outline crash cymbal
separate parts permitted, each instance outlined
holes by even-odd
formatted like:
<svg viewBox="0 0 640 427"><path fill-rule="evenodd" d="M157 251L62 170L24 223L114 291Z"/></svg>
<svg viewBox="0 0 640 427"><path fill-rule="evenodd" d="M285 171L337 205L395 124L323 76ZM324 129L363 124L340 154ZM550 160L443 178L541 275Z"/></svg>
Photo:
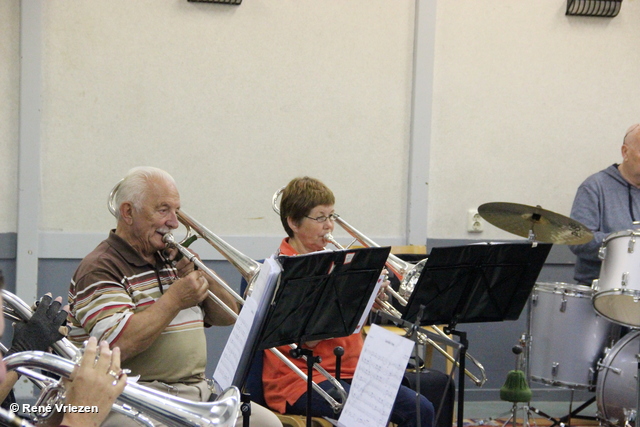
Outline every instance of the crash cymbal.
<svg viewBox="0 0 640 427"><path fill-rule="evenodd" d="M539 206L534 207L525 205L501 202L485 203L478 207L478 214L488 222L501 229L525 238L542 243L567 244L575 245L587 243L593 239L593 233L581 223L568 217L543 209Z"/></svg>

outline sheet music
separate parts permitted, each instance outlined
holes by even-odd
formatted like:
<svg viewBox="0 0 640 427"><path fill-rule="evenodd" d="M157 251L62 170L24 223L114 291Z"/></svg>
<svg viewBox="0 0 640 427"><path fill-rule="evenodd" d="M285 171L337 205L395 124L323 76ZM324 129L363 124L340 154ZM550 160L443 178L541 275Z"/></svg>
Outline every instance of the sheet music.
<svg viewBox="0 0 640 427"><path fill-rule="evenodd" d="M265 303L262 300L265 294L265 288L276 280L280 272L280 267L273 257L265 260L255 281L251 296L247 298L242 308L216 367L213 377L219 384L224 389L232 385L240 361L255 323L261 319L256 319L257 308Z"/></svg>
<svg viewBox="0 0 640 427"><path fill-rule="evenodd" d="M353 333L358 333L366 323L368 317L377 295L386 276L381 274L372 293L366 307L358 324L356 328Z"/></svg>
<svg viewBox="0 0 640 427"><path fill-rule="evenodd" d="M248 298L241 311L222 353L213 376L223 389L231 386L243 351L245 347L258 305L256 299L252 298Z"/></svg>
<svg viewBox="0 0 640 427"><path fill-rule="evenodd" d="M339 427L379 426L383 427L387 426L392 407L414 344L412 341L374 324L371 327L358 362L347 401L337 423Z"/></svg>

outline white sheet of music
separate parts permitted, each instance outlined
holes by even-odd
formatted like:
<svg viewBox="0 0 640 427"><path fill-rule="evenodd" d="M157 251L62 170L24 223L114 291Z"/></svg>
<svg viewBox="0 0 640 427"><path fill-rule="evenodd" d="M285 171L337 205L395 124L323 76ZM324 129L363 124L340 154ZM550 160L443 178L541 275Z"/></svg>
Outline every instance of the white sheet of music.
<svg viewBox="0 0 640 427"><path fill-rule="evenodd" d="M375 301L377 295L386 276L381 274L376 283L376 285L372 293L365 309L360 320L359 321L357 327L353 333L358 333L362 328L365 324L368 318L371 309Z"/></svg>
<svg viewBox="0 0 640 427"><path fill-rule="evenodd" d="M338 427L387 426L392 407L414 345L412 341L374 324L372 325L364 343L364 347L359 359L350 390L349 396L338 421Z"/></svg>
<svg viewBox="0 0 640 427"><path fill-rule="evenodd" d="M219 384L224 389L232 385L233 379L237 369L241 354L244 350L250 329L252 325L258 305L256 299L248 298L241 311L222 353L213 375L213 377Z"/></svg>
<svg viewBox="0 0 640 427"><path fill-rule="evenodd" d="M279 268L273 258L270 258L265 260L255 281L251 296L247 298L237 319L214 372L213 377L223 389L231 386L238 367L239 362L246 345L248 337L255 319L260 300L264 293L264 287L280 273Z"/></svg>

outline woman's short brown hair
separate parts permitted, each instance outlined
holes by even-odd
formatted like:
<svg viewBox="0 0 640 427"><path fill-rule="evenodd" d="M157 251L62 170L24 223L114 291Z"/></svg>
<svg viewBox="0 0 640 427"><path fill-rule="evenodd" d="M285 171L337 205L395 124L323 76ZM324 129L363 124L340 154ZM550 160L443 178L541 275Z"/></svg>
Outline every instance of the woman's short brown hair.
<svg viewBox="0 0 640 427"><path fill-rule="evenodd" d="M294 237L293 230L288 226L287 218L291 218L294 223L298 224L310 213L313 208L320 205L335 205L335 197L331 190L319 180L307 176L295 178L289 182L282 192L280 204L280 215L283 226L289 237Z"/></svg>

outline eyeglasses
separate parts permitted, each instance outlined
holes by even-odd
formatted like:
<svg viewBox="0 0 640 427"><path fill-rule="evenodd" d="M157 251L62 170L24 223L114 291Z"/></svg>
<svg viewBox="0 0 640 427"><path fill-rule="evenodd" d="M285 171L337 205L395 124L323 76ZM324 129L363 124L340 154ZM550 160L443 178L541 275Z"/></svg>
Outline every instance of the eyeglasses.
<svg viewBox="0 0 640 427"><path fill-rule="evenodd" d="M319 216L315 218L311 217L305 215L306 218L313 220L319 223L323 223L327 221L328 219L335 222L339 215L334 213L327 216Z"/></svg>

